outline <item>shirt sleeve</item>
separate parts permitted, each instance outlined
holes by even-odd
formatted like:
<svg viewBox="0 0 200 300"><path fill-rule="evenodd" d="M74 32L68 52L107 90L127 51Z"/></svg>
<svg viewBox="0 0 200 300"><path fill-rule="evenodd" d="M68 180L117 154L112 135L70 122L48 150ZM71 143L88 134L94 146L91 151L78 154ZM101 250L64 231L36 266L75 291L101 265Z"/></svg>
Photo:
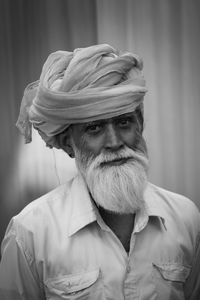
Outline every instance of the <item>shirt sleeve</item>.
<svg viewBox="0 0 200 300"><path fill-rule="evenodd" d="M200 231L197 236L195 252L193 262L191 271L188 279L185 286L185 299L188 300L199 300L200 298ZM199 231L200 229L200 214L199 216Z"/></svg>
<svg viewBox="0 0 200 300"><path fill-rule="evenodd" d="M45 299L39 282L36 275L31 267L32 262L28 256L16 234L15 230L12 225L8 227L5 237L2 243L2 256L0 264L0 299L9 300L40 300Z"/></svg>

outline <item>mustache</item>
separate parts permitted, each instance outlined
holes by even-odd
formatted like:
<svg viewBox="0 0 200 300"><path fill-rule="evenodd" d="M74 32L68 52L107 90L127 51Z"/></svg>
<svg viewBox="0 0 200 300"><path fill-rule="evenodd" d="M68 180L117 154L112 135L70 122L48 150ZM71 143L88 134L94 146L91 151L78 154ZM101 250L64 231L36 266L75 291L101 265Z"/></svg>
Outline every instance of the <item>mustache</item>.
<svg viewBox="0 0 200 300"><path fill-rule="evenodd" d="M142 165L146 166L148 161L147 156L144 155L144 153L137 150L138 151L135 151L127 147L125 147L125 148L117 152L103 152L96 157L93 161L94 166L97 168L101 168L105 167L110 163L122 160L126 163L126 162L133 161L139 161Z"/></svg>

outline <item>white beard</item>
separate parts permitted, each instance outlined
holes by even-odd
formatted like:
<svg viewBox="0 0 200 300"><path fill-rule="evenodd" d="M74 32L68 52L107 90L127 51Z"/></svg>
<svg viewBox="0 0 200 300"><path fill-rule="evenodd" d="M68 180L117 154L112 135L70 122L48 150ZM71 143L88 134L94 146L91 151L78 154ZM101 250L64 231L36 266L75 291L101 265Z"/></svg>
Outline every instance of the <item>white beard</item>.
<svg viewBox="0 0 200 300"><path fill-rule="evenodd" d="M97 205L102 207L106 210L119 214L127 214L134 213L139 210L143 210L145 206L143 195L147 182L148 159L146 155L140 152L131 149L127 147L117 153L111 153L101 154L94 158L90 158L88 159L75 148L75 154L77 167L84 179L93 198ZM131 158L125 163L112 166L101 164L110 161L115 160L121 158Z"/></svg>

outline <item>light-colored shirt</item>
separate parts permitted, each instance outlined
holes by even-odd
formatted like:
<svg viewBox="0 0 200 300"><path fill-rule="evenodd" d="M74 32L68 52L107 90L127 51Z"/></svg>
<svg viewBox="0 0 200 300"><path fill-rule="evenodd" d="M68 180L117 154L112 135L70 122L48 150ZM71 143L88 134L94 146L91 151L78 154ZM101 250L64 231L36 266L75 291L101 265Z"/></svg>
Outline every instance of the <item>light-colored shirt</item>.
<svg viewBox="0 0 200 300"><path fill-rule="evenodd" d="M188 199L180 195L172 193L149 183L145 192L146 212L136 214L134 229L131 237L129 254L127 253L118 238L104 222L90 197L87 189L81 177L77 176L72 180L33 202L23 209L21 213L13 218L8 227L2 245L2 258L0 268L0 300L38 300L83 299L102 300L106 299L121 300L137 299L144 300L181 300L185 299L194 300L200 299L200 248L199 244L200 216L196 206Z"/></svg>

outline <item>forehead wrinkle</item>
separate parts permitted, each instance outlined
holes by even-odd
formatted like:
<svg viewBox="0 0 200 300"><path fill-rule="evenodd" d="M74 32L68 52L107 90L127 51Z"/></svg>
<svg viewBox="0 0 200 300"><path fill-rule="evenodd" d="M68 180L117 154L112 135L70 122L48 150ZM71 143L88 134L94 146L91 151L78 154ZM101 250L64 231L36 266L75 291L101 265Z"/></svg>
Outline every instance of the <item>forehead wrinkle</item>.
<svg viewBox="0 0 200 300"><path fill-rule="evenodd" d="M96 124L101 123L103 124L112 123L112 122L122 118L129 117L133 116L136 117L136 112L135 111L127 113L112 117L113 118L103 119L96 120L89 122L77 124L71 125L75 127L75 126L79 126L84 129L85 127Z"/></svg>

